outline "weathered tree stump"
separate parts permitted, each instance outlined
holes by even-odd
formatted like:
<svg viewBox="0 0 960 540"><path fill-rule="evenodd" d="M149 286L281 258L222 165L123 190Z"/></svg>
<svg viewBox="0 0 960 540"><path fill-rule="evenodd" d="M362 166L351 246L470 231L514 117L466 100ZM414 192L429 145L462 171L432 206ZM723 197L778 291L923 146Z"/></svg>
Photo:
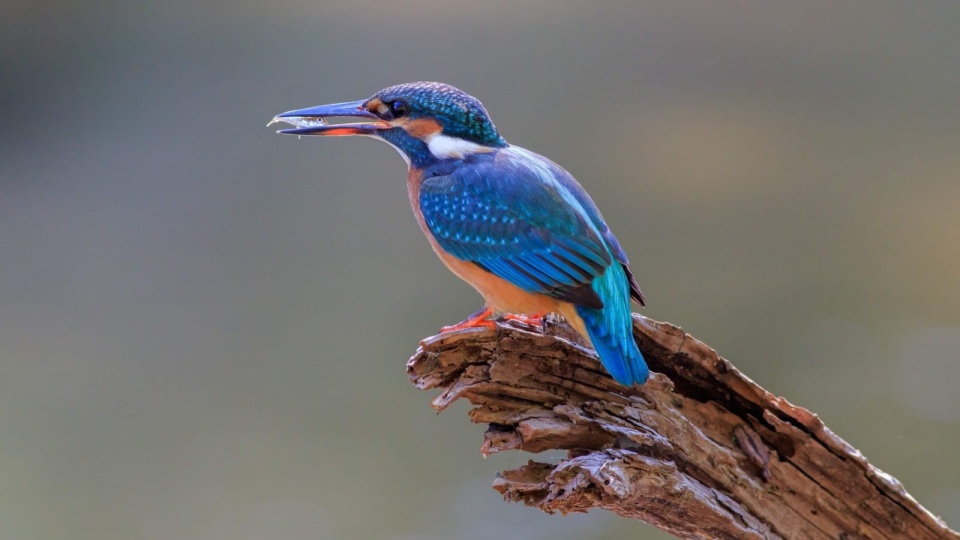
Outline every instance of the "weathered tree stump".
<svg viewBox="0 0 960 540"><path fill-rule="evenodd" d="M858 451L828 429L816 415L762 389L713 350L675 326L634 315L635 335L654 374L645 386L626 388L614 383L593 354L566 325L548 322L544 331L516 323L499 323L496 329L467 329L425 339L406 367L412 381L419 389L443 389L431 404L438 412L462 397L477 407L469 412L472 422L489 424L481 449L485 455L506 450L537 451L567 449L568 458L555 465L531 461L518 469L502 472L492 486L506 498L553 513L581 512L598 507L654 525L681 538L726 539L960 539L959 535L915 501L897 480L872 466Z"/></svg>

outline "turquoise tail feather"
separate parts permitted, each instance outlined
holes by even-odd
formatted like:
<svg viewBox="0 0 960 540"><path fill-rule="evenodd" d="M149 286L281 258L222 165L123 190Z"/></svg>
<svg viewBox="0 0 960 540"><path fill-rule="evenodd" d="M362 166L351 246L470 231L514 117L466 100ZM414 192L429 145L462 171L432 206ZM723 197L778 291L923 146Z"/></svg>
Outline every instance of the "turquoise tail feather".
<svg viewBox="0 0 960 540"><path fill-rule="evenodd" d="M593 280L592 287L605 305L601 310L580 306L576 307L577 314L582 318L590 339L603 365L616 381L625 386L644 383L648 378L649 370L633 338L633 327L630 300L629 283L622 265L614 262L603 275Z"/></svg>

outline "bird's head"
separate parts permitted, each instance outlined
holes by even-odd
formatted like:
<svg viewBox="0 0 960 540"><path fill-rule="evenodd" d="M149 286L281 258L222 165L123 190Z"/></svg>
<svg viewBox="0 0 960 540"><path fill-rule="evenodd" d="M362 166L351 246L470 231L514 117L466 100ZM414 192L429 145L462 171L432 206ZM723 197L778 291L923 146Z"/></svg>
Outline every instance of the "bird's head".
<svg viewBox="0 0 960 540"><path fill-rule="evenodd" d="M489 152L507 146L480 101L450 85L433 82L417 82L387 87L365 100L313 107L285 112L275 117L273 122L285 122L295 127L278 131L283 134L337 136L362 135L381 139L398 149L411 166L418 167L446 159L461 159L471 154ZM327 119L337 117L357 117L364 120L358 123L330 124Z"/></svg>

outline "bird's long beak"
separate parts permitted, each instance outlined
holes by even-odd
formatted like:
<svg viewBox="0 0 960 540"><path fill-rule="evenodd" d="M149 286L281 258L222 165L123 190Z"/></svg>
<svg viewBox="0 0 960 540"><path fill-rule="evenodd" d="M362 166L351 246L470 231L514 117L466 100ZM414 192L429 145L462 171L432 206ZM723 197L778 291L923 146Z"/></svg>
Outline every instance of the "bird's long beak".
<svg viewBox="0 0 960 540"><path fill-rule="evenodd" d="M380 130L392 127L389 123L383 121L364 107L365 100L360 101L339 103L319 106L285 112L276 116L268 125L278 122L285 122L295 127L291 129L278 130L280 134L303 135L345 136L356 135L374 135ZM325 120L332 117L354 117L374 119L374 122L367 122L340 124L330 124Z"/></svg>

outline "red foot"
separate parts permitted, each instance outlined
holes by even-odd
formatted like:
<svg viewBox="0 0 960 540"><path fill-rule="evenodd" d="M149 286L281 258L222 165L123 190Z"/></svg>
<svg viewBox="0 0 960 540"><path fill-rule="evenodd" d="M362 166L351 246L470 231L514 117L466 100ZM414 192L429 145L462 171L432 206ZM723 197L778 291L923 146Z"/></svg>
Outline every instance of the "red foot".
<svg viewBox="0 0 960 540"><path fill-rule="evenodd" d="M493 314L491 309L487 307L483 307L463 321L454 325L442 327L440 331L445 332L471 328L495 328L496 323L488 318Z"/></svg>
<svg viewBox="0 0 960 540"><path fill-rule="evenodd" d="M517 321L531 326L543 328L543 319L547 313L528 315L515 314L507 313L502 315L502 319L509 321Z"/></svg>

